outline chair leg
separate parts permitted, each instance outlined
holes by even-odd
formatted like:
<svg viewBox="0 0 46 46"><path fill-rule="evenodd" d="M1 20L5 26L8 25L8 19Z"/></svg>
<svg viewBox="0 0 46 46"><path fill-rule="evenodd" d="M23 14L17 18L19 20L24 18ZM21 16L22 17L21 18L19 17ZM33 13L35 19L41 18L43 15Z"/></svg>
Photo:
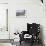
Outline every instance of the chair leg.
<svg viewBox="0 0 46 46"><path fill-rule="evenodd" d="M20 44L21 46L21 42L20 40Z"/></svg>
<svg viewBox="0 0 46 46"><path fill-rule="evenodd" d="M33 46L34 42L32 38L31 45L29 46Z"/></svg>

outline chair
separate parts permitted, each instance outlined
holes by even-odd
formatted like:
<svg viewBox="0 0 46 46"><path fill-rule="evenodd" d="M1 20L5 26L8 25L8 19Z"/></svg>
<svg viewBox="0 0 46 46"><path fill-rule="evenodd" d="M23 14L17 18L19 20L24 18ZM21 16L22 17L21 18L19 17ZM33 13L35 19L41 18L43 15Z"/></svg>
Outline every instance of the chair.
<svg viewBox="0 0 46 46"><path fill-rule="evenodd" d="M33 23L31 24L27 23L27 31L22 31L22 34L18 35L20 36L20 45L22 41L25 41L24 35L27 34L31 35L32 37L28 40L31 41L32 46L34 42L40 43L39 42L39 38L40 28L40 24ZM27 37L26 41L28 39Z"/></svg>
<svg viewBox="0 0 46 46"><path fill-rule="evenodd" d="M39 38L40 28L40 24L33 23L31 24L27 23L27 30L30 35L32 35L33 41L37 41L39 44Z"/></svg>

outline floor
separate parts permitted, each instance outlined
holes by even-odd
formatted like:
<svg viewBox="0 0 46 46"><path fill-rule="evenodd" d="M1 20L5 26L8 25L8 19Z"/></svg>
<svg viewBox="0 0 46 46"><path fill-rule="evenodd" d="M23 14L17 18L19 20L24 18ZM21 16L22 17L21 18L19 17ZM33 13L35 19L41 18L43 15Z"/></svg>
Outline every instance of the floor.
<svg viewBox="0 0 46 46"><path fill-rule="evenodd" d="M0 46L13 46L9 43L0 43Z"/></svg>
<svg viewBox="0 0 46 46"><path fill-rule="evenodd" d="M0 46L16 46L16 45L12 45L11 43L0 43ZM24 42L23 41L21 45L19 44L18 43L17 46L31 46L30 44ZM41 45L32 45L35 46L43 46Z"/></svg>
<svg viewBox="0 0 46 46"><path fill-rule="evenodd" d="M23 41L21 45L18 46L32 46L30 44L24 42ZM36 45L34 44L33 46L44 46L40 44L38 45L37 43Z"/></svg>
<svg viewBox="0 0 46 46"><path fill-rule="evenodd" d="M2 43L0 43L0 46L27 46L31 46L31 43L27 41L23 41L22 40L21 45L20 44L20 42L16 42L12 45L11 43L6 43L6 40L4 44L4 42ZM32 45L35 46L43 46L40 44L41 45L36 44Z"/></svg>

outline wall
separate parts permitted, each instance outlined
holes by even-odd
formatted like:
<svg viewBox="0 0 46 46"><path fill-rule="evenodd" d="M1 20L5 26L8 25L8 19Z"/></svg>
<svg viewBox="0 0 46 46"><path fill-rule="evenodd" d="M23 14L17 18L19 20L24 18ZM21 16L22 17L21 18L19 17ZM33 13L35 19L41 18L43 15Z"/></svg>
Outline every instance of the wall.
<svg viewBox="0 0 46 46"><path fill-rule="evenodd" d="M0 3L8 3L8 0L0 0Z"/></svg>
<svg viewBox="0 0 46 46"><path fill-rule="evenodd" d="M46 21L45 10L45 2L44 4L44 5L42 4L40 0L9 0L9 11L7 12L9 12L8 16L9 14L8 18L9 17L8 21L9 20L8 24L9 22L9 32L11 32L10 35L11 36L13 36L13 34L17 29L20 33L22 30L26 30L27 28L26 29L27 23L27 22L30 23L37 22L35 23L40 23L43 27L43 32L45 44L46 44L46 35L45 37L46 31ZM22 18L24 17L20 18L16 18L16 9L25 9L26 10L26 14L27 18L26 17ZM0 0L0 4L2 2L8 2L8 0ZM0 45L3 46L5 45ZM46 1L44 0L44 2ZM10 37L12 38L14 37Z"/></svg>
<svg viewBox="0 0 46 46"><path fill-rule="evenodd" d="M6 17L6 11L5 11L8 8L8 5L7 4L6 5L5 4L1 4L1 3L7 3L8 2L8 0L0 0L0 27L2 27L7 24L5 23L6 21L5 20L7 19L5 17ZM9 32L5 31L2 32L0 31L0 39L9 39ZM12 46L11 43L0 43L0 46ZM1 14L3 18L1 18ZM4 19L4 21L2 19ZM2 21L2 23L1 22ZM5 19L4 18L5 18ZM5 21L5 22L4 21ZM3 24L3 25L2 25ZM2 25L2 26L1 25Z"/></svg>
<svg viewBox="0 0 46 46"><path fill-rule="evenodd" d="M11 38L15 38L13 37L13 34L17 30L20 32L27 29L26 27L27 27L27 21L28 23L33 23L33 22L40 23L42 25L42 28L43 28L43 36L44 36L44 41L46 45L46 37L45 34L46 34L46 16L45 16L45 4L42 4L40 0L12 0L12 1L9 1L9 30L11 33L10 33ZM25 9L26 10L26 17L24 17L24 18L22 17L22 18L18 18L16 17L16 9ZM27 17L27 18L26 18Z"/></svg>

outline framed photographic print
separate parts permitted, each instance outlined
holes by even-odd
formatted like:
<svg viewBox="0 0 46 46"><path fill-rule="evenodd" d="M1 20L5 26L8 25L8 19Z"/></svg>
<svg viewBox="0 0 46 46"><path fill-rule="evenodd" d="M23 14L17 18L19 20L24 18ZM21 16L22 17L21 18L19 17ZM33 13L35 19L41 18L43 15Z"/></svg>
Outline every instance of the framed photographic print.
<svg viewBox="0 0 46 46"><path fill-rule="evenodd" d="M16 17L25 17L26 15L25 14L26 10L16 10Z"/></svg>

